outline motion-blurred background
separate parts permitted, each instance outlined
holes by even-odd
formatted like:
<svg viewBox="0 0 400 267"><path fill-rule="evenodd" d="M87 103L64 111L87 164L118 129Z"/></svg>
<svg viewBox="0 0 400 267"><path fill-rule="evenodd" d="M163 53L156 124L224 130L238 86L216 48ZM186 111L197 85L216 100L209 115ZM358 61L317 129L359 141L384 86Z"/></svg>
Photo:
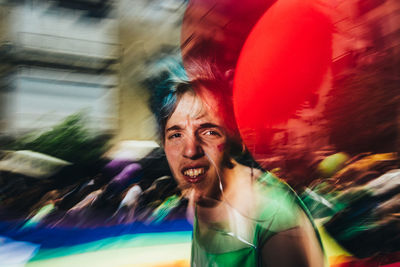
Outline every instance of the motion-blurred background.
<svg viewBox="0 0 400 267"><path fill-rule="evenodd" d="M258 19L275 1L252 1L232 7L231 1L220 1L146 0L0 0L0 266L189 266L191 227L185 219L186 200L182 199L170 172L158 139L155 121L148 107L149 92L143 82L153 71L152 67L159 59L169 55L197 55L209 50L217 65L227 69L234 67L246 37ZM309 208L320 229L331 266L395 266L400 260L400 172L399 167L400 131L400 3L395 0L361 0L333 1L326 3L335 27L332 44L332 61L330 74L316 95L311 96L287 124L275 127L270 135L272 141L260 163L293 186Z"/></svg>

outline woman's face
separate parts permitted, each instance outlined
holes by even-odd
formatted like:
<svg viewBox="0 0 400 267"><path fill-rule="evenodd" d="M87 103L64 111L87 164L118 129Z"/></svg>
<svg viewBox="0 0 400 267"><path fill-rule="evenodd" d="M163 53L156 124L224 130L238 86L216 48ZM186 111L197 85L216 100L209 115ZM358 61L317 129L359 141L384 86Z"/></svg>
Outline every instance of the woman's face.
<svg viewBox="0 0 400 267"><path fill-rule="evenodd" d="M183 194L197 202L207 198L218 198L220 192L219 187L219 175L223 172L224 164L225 148L227 139L226 132L222 118L218 115L216 102L210 94L203 94L202 98L189 91L182 95L173 113L166 124L164 135L165 139L164 144L165 152L172 172ZM203 101L204 98L208 98L206 102Z"/></svg>

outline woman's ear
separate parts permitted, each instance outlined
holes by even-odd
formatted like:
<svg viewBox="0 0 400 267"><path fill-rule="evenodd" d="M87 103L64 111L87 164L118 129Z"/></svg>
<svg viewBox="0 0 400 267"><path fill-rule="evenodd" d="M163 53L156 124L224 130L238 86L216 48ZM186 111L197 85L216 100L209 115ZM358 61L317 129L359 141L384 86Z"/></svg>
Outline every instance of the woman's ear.
<svg viewBox="0 0 400 267"><path fill-rule="evenodd" d="M233 88L234 73L234 69L228 69L226 72L225 70L224 77L228 83L229 87L232 88Z"/></svg>
<svg viewBox="0 0 400 267"><path fill-rule="evenodd" d="M234 163L231 160L241 156L246 152L246 148L243 142L241 142L234 140L228 140L225 147L224 156L224 165L231 169L234 167Z"/></svg>
<svg viewBox="0 0 400 267"><path fill-rule="evenodd" d="M223 163L224 165L225 166L230 169L232 169L234 167L234 163L232 161L233 158L228 154L230 153L224 153Z"/></svg>

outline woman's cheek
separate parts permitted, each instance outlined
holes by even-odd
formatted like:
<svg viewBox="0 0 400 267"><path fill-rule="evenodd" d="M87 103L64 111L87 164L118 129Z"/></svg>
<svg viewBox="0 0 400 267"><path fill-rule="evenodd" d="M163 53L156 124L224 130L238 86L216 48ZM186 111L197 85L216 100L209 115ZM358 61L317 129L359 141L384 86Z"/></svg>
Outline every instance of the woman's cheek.
<svg viewBox="0 0 400 267"><path fill-rule="evenodd" d="M225 142L217 145L217 149L219 152L223 152L225 150L226 144Z"/></svg>

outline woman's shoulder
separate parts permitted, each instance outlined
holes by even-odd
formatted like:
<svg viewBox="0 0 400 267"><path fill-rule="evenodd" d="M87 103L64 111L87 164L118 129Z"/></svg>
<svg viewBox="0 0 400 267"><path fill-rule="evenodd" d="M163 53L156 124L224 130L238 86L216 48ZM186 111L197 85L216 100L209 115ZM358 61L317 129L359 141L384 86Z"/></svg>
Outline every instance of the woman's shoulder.
<svg viewBox="0 0 400 267"><path fill-rule="evenodd" d="M251 215L250 217L254 218L257 220L268 220L277 213L284 214L288 216L298 209L298 198L294 191L287 184L272 173L267 171L238 164L238 169L235 174L235 184L234 197L236 206L240 206L247 207Z"/></svg>
<svg viewBox="0 0 400 267"><path fill-rule="evenodd" d="M261 174L255 177L253 184L255 194L259 197L259 201L263 202L264 204L268 204L268 202L275 203L279 202L279 206L288 205L291 207L294 202L297 204L298 198L296 194L288 184L276 176L272 172L265 171L259 173Z"/></svg>
<svg viewBox="0 0 400 267"><path fill-rule="evenodd" d="M303 208L299 199L295 192L290 187L290 186L270 172L264 172L254 180L254 186L255 203L256 211L256 216L260 226L263 228L268 228L269 231L274 232L278 232L293 228L299 225L299 219L303 213Z"/></svg>

